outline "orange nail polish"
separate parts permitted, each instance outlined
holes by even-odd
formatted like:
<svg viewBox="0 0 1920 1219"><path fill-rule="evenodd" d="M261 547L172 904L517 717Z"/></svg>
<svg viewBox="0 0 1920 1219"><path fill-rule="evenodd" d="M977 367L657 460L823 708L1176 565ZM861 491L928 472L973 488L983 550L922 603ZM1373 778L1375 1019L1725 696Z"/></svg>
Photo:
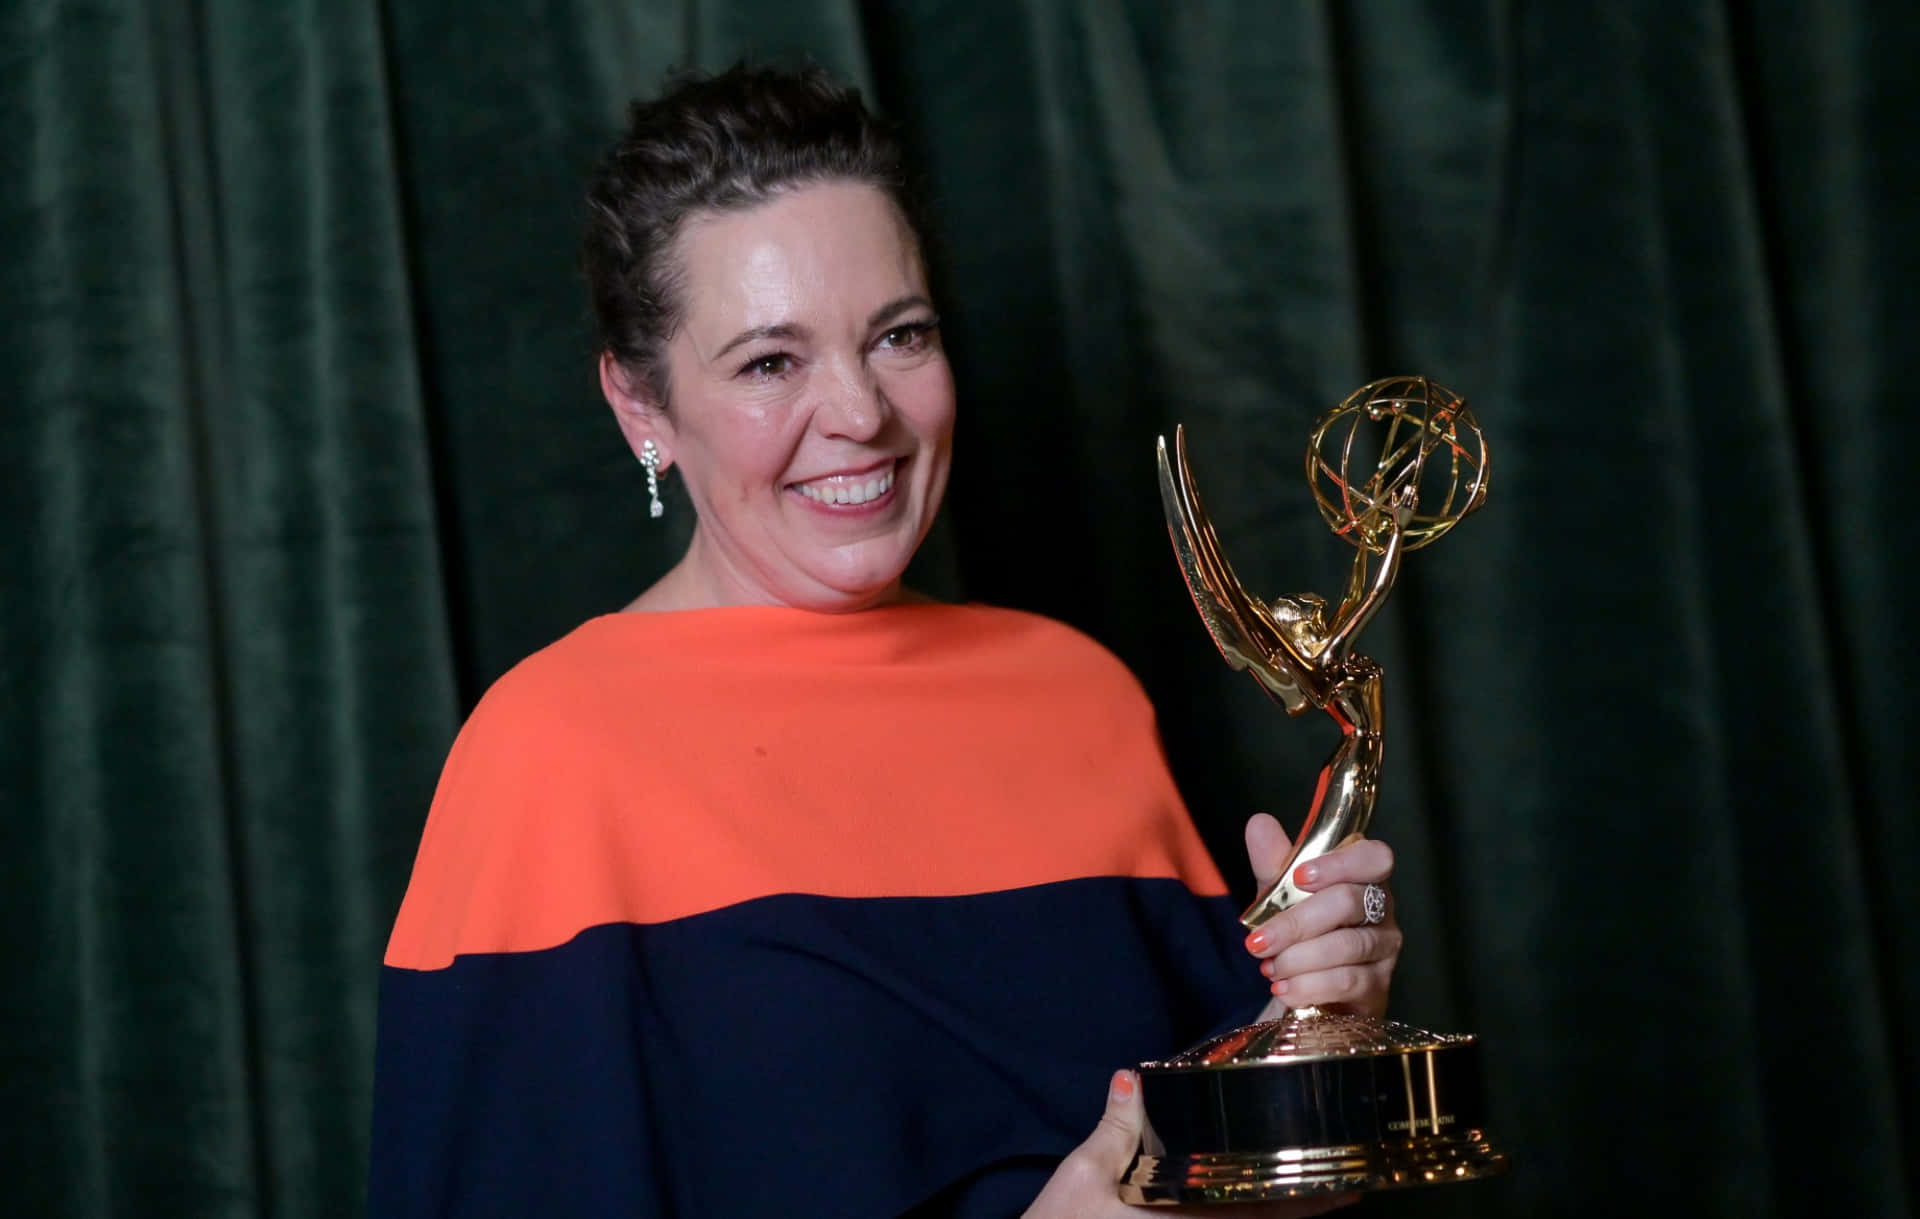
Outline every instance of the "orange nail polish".
<svg viewBox="0 0 1920 1219"><path fill-rule="evenodd" d="M1130 1098L1133 1094L1135 1086L1133 1077L1131 1072L1122 1070L1116 1072L1112 1078L1110 1086L1111 1095L1116 1099L1123 1100Z"/></svg>
<svg viewBox="0 0 1920 1219"><path fill-rule="evenodd" d="M1303 885L1313 884L1319 877L1319 869L1315 864L1307 863L1299 866L1295 871L1296 882Z"/></svg>
<svg viewBox="0 0 1920 1219"><path fill-rule="evenodd" d="M1271 987L1271 993L1277 996L1284 995L1289 988L1288 980L1282 979L1274 982Z"/></svg>
<svg viewBox="0 0 1920 1219"><path fill-rule="evenodd" d="M1246 938L1245 944L1249 951L1257 954L1263 951L1268 947L1270 942L1265 932L1256 930Z"/></svg>
<svg viewBox="0 0 1920 1219"><path fill-rule="evenodd" d="M1274 969L1274 963L1270 960L1265 960L1261 962L1260 970L1264 975L1270 979L1273 977Z"/></svg>

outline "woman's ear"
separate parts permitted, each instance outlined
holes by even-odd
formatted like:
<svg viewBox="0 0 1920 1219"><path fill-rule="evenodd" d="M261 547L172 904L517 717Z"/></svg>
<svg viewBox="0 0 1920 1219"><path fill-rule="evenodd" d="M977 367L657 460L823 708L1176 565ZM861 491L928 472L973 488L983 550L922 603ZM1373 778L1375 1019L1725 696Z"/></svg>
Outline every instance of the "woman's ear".
<svg viewBox="0 0 1920 1219"><path fill-rule="evenodd" d="M624 369L611 352L602 351L599 362L599 375L603 395L614 413L617 423L636 457L640 456L643 445L651 439L659 453L658 469L664 470L672 464L672 428L667 416L650 389Z"/></svg>

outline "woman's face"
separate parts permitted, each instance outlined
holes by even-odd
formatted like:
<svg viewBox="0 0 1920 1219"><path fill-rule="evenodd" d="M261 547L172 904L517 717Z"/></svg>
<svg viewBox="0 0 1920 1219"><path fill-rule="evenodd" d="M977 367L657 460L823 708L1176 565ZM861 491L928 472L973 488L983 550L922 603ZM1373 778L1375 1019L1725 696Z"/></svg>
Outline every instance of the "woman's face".
<svg viewBox="0 0 1920 1219"><path fill-rule="evenodd" d="M897 598L901 574L932 522L947 484L955 396L915 238L891 199L866 184L828 183L793 189L749 210L708 214L689 221L678 242L684 292L682 323L667 345L670 403L664 412L614 401L631 444L655 438L664 463L679 469L699 519L681 574L711 604L782 604L818 610L858 609Z"/></svg>

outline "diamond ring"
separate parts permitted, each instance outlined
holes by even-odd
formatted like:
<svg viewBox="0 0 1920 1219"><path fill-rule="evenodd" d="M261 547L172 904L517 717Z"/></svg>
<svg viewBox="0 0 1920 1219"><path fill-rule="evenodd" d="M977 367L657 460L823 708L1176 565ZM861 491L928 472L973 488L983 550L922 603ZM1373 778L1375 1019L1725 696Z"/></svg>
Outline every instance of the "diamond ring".
<svg viewBox="0 0 1920 1219"><path fill-rule="evenodd" d="M1363 915L1366 925L1376 925L1385 920L1388 904L1388 895L1386 889L1379 885L1371 883L1365 886L1362 896Z"/></svg>

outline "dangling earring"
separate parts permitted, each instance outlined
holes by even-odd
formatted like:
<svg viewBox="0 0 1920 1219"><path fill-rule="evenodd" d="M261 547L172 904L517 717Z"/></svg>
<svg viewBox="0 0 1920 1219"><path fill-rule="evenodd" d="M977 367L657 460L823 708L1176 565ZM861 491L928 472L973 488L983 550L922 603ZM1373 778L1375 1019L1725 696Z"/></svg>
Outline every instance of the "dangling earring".
<svg viewBox="0 0 1920 1219"><path fill-rule="evenodd" d="M654 440L648 439L641 444L640 461L646 473L647 488L650 499L649 515L653 518L660 518L664 512L664 506L659 496L658 479L658 472L661 460L659 450Z"/></svg>

